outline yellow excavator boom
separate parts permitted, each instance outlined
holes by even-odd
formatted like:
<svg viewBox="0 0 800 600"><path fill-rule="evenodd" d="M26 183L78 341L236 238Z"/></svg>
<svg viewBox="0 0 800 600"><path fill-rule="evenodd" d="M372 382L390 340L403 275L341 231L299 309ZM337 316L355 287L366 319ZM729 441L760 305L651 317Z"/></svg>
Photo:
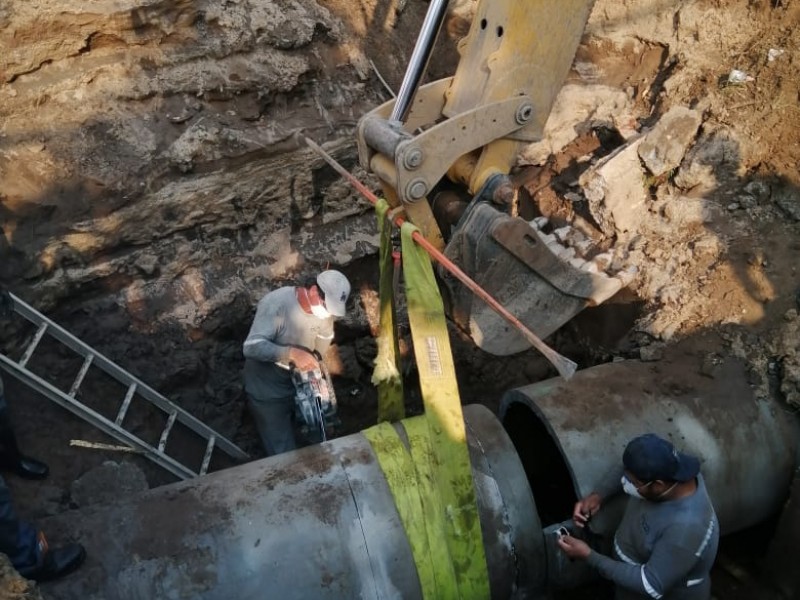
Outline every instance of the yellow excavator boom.
<svg viewBox="0 0 800 600"><path fill-rule="evenodd" d="M522 146L542 139L547 119L572 63L595 0L478 0L468 33L459 43L460 59L454 76L418 86L448 7L447 0L432 0L398 97L374 109L360 120L357 133L360 163L378 176L390 206L400 207L429 240L540 337L549 335L585 307L603 302L626 284L625 278L606 274L564 254L550 235L533 224L506 213L516 192L509 176ZM503 356L526 349L530 342L455 280L439 272L452 318L468 332L479 347Z"/></svg>

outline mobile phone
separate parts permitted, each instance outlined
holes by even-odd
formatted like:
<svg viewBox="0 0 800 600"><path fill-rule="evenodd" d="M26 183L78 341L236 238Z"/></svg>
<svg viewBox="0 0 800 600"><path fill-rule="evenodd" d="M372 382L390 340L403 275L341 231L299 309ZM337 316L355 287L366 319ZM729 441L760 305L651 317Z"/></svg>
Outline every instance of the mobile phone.
<svg viewBox="0 0 800 600"><path fill-rule="evenodd" d="M570 534L568 530L565 527L561 526L555 532L558 538L561 538L565 536L569 536Z"/></svg>

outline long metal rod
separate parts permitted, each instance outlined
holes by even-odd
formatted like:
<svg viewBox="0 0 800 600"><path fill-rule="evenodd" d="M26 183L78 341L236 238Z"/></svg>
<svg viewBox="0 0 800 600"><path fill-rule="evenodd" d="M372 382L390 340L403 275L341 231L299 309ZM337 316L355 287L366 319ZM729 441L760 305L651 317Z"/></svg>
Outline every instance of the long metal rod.
<svg viewBox="0 0 800 600"><path fill-rule="evenodd" d="M565 380L569 380L575 372L577 367L576 363L560 354L548 346L526 326L443 254L416 230L412 236L415 242L425 249L432 258L438 262L474 293L488 304L496 312L519 331L527 340L549 360ZM351 174L317 144L307 137L305 142L315 151L333 168L350 182L356 190L374 205L378 202L378 197L374 194L355 177ZM393 218L394 225L401 226L405 220L398 215Z"/></svg>
<svg viewBox="0 0 800 600"><path fill-rule="evenodd" d="M448 0L433 0L430 4L418 38L413 51L390 117L392 121L404 121L410 109L415 94L427 67L434 46L446 14L448 4Z"/></svg>

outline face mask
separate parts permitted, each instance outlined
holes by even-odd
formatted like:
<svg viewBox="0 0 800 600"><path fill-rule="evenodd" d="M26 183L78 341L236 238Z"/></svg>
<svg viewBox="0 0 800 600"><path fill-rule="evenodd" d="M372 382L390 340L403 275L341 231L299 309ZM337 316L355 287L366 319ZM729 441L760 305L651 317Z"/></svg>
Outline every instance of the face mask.
<svg viewBox="0 0 800 600"><path fill-rule="evenodd" d="M326 319L330 317L330 314L323 305L319 305L311 304L311 310L313 315L321 319Z"/></svg>
<svg viewBox="0 0 800 600"><path fill-rule="evenodd" d="M632 497L643 500L645 499L639 492L637 488L627 477L623 475L621 479L622 486L625 493Z"/></svg>

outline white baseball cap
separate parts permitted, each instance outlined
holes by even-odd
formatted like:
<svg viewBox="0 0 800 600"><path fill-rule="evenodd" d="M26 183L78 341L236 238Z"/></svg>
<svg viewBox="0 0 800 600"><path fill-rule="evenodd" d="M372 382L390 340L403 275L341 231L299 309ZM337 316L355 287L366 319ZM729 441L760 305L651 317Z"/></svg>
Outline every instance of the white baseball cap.
<svg viewBox="0 0 800 600"><path fill-rule="evenodd" d="M349 296L351 288L350 282L344 274L336 270L327 270L320 273L317 277L317 283L320 288L325 294L325 306L328 312L334 316L341 317L345 315L346 311L346 302Z"/></svg>

